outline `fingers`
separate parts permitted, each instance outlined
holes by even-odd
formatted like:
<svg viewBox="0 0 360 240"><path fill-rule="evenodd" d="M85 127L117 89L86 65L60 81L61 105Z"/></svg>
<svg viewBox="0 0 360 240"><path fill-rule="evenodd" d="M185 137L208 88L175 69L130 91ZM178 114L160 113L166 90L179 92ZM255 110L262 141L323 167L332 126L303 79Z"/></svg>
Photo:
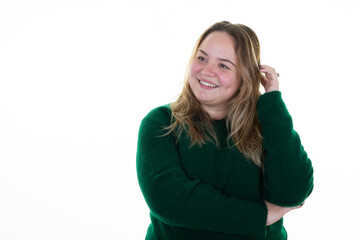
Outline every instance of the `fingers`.
<svg viewBox="0 0 360 240"><path fill-rule="evenodd" d="M297 206L289 208L291 209L289 210L293 210L297 209L302 208L305 202Z"/></svg>
<svg viewBox="0 0 360 240"><path fill-rule="evenodd" d="M261 65L260 68L260 72L265 73L265 75L268 79L272 78L273 79L277 79L277 74L275 69L267 65Z"/></svg>
<svg viewBox="0 0 360 240"><path fill-rule="evenodd" d="M292 207L291 210L293 210L298 209L302 207L302 205L298 205L300 206Z"/></svg>
<svg viewBox="0 0 360 240"><path fill-rule="evenodd" d="M275 69L267 65L260 65L260 72L264 74L263 79L262 77L261 83L265 89L266 92L277 91L279 90L278 74L277 74Z"/></svg>

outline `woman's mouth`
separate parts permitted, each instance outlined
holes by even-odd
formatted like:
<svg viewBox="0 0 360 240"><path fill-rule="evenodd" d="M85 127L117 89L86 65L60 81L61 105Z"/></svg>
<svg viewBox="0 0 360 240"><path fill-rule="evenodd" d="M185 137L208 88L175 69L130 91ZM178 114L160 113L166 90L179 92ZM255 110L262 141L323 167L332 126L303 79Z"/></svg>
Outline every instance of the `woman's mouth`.
<svg viewBox="0 0 360 240"><path fill-rule="evenodd" d="M198 80L200 83L201 84L208 87L214 88L219 87L217 85L202 81L203 80Z"/></svg>

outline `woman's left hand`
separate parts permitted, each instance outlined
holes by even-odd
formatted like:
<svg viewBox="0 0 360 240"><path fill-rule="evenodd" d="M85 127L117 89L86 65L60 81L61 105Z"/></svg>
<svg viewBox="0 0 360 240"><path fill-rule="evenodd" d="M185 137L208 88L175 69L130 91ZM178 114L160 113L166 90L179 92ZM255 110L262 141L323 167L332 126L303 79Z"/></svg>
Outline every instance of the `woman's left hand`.
<svg viewBox="0 0 360 240"><path fill-rule="evenodd" d="M279 85L278 76L274 68L271 67L266 65L261 65L260 68L260 72L266 74L264 75L262 80L261 83L265 89L266 92L277 91L279 91Z"/></svg>

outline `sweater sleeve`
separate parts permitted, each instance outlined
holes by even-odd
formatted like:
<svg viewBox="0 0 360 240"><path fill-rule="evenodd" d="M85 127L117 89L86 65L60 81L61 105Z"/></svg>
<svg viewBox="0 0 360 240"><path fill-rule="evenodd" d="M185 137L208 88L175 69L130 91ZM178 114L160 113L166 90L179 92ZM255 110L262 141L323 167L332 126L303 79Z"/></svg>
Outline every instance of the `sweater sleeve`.
<svg viewBox="0 0 360 240"><path fill-rule="evenodd" d="M292 119L283 101L279 90L261 95L258 101L258 116L263 129L263 147L265 151L263 182L263 195L265 200L278 205L290 207L302 204L312 191L313 187L313 170L311 161L308 157L301 143L299 135L293 128Z"/></svg>
<svg viewBox="0 0 360 240"><path fill-rule="evenodd" d="M168 225L204 231L254 236L259 237L266 237L266 230L267 211L266 206L263 201L248 201L232 196L226 194L222 191L217 189L211 185L202 183L198 180L191 179L187 176L182 167L176 142L173 136L169 135L163 136L162 128L169 124L170 119L169 114L159 110L155 111L154 110L144 118L141 124L139 132L137 152L137 171L139 184L146 202L150 209L152 215Z"/></svg>

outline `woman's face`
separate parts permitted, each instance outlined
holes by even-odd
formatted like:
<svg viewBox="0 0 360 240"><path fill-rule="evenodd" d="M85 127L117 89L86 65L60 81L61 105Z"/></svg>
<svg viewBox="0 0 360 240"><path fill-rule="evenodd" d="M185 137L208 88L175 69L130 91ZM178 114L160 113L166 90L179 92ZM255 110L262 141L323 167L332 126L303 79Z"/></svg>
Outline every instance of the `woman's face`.
<svg viewBox="0 0 360 240"><path fill-rule="evenodd" d="M239 88L240 82L237 71L237 57L234 48L234 42L231 36L224 32L215 31L209 34L199 47L195 57L191 64L189 81L192 92L200 102L205 110L208 109L223 109L227 109L228 103L232 99Z"/></svg>

